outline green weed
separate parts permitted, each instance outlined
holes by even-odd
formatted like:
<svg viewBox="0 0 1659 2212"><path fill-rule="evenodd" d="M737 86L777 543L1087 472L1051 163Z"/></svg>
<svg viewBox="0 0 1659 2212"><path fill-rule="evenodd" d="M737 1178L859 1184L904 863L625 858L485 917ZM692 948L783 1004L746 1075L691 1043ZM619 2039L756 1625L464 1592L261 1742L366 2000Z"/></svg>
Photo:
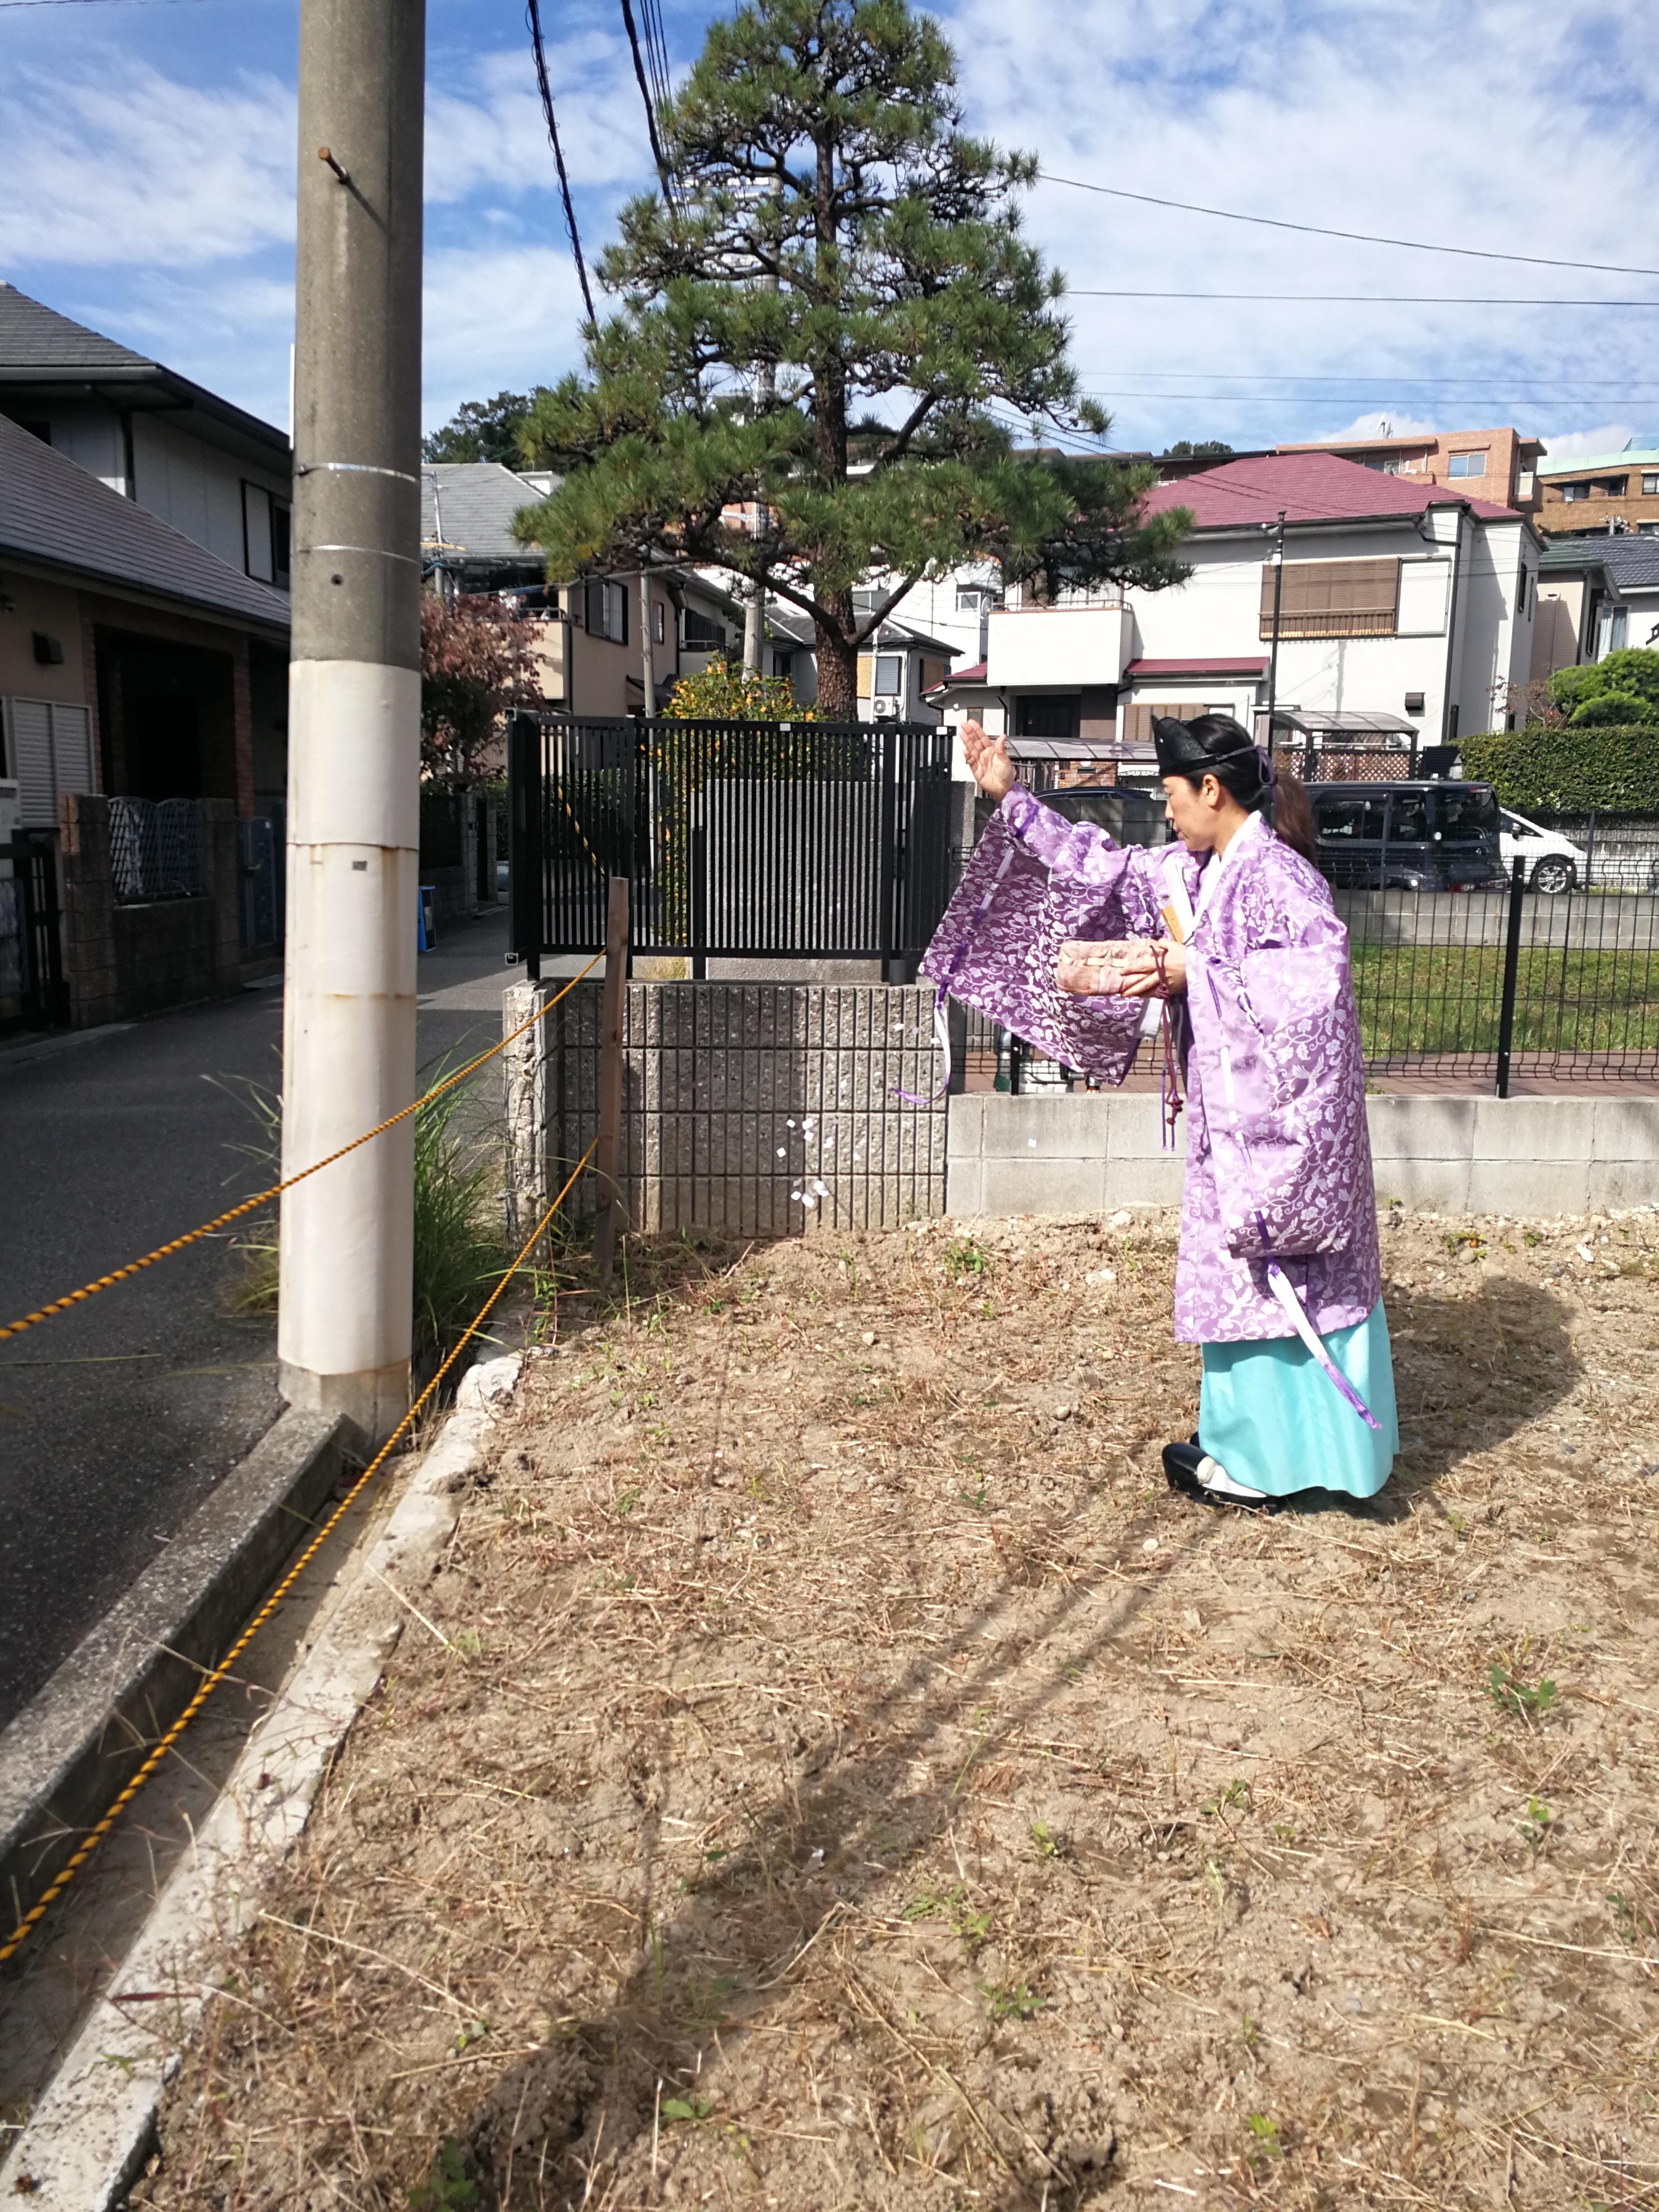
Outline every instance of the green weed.
<svg viewBox="0 0 1659 2212"><path fill-rule="evenodd" d="M713 2108L708 2100L693 2095L690 2097L670 2097L663 2100L660 2107L661 2118L665 2121L698 2125L707 2121Z"/></svg>
<svg viewBox="0 0 1659 2212"><path fill-rule="evenodd" d="M1557 1818L1545 1802L1536 1797L1530 1797L1528 1802L1525 1818L1521 1826L1521 1834L1524 1842L1535 1852L1547 1841Z"/></svg>
<svg viewBox="0 0 1659 2212"><path fill-rule="evenodd" d="M1246 2126L1251 2139L1249 2154L1253 2160L1260 2158L1276 2159L1284 2155L1284 2147L1278 2122L1267 2115L1257 2113L1246 2116Z"/></svg>
<svg viewBox="0 0 1659 2212"><path fill-rule="evenodd" d="M1540 1718L1554 1705L1558 1689L1553 1680L1546 1679L1529 1687L1513 1673L1494 1662L1489 1671L1488 1691L1498 1710L1512 1717Z"/></svg>
<svg viewBox="0 0 1659 2212"><path fill-rule="evenodd" d="M408 2200L410 2212L458 2212L456 2209L474 2206L482 2201L465 2149L454 2138L446 2136L438 2147L425 2179L410 2189Z"/></svg>
<svg viewBox="0 0 1659 2212"><path fill-rule="evenodd" d="M972 1954L983 1945L990 1934L991 1918L988 1911L971 1909L963 1886L958 1882L942 1893L921 1893L908 1901L902 1910L901 1919L912 1923L925 1920L944 1920Z"/></svg>
<svg viewBox="0 0 1659 2212"><path fill-rule="evenodd" d="M429 1369L452 1347L505 1256L501 1234L491 1215L499 1169L495 1133L463 1132L463 1115L477 1100L469 1085L459 1085L420 1108L413 1118L413 1313L415 1365ZM256 1126L249 1139L227 1147L249 1162L261 1183L280 1179L283 1107L280 1094L250 1079L215 1080L228 1093L238 1096ZM278 1252L272 1222L256 1219L235 1248L241 1263L239 1281L231 1295L234 1310L247 1314L276 1312L278 1300ZM442 1081L459 1062L447 1056L424 1073L428 1091Z"/></svg>
<svg viewBox="0 0 1659 2212"><path fill-rule="evenodd" d="M993 1985L983 1990L989 2017L994 2024L1001 2024L1010 2020L1030 2021L1042 2009L1043 1999L1030 1990L1024 1981L1010 1985Z"/></svg>

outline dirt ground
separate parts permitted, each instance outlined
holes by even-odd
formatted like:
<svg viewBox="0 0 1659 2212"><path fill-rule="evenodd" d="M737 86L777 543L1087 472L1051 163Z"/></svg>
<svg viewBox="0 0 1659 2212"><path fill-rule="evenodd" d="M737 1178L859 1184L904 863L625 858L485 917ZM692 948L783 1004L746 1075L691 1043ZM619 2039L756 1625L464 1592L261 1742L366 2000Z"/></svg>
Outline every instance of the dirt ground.
<svg viewBox="0 0 1659 2212"><path fill-rule="evenodd" d="M1382 1233L1406 1449L1394 1482L1373 1507L1217 1513L1166 1492L1158 1450L1194 1425L1197 1357L1168 1342L1173 1222L1009 1219L727 1251L630 1248L626 1306L610 1316L563 1300L557 1346L536 1356L390 1668L163 2108L161 2162L132 2200L149 2208L750 2207L801 2212L910 2207L1635 2207L1659 2203L1659 1748L1654 1545L1659 1532L1659 1213L1540 1224L1394 1212Z"/></svg>

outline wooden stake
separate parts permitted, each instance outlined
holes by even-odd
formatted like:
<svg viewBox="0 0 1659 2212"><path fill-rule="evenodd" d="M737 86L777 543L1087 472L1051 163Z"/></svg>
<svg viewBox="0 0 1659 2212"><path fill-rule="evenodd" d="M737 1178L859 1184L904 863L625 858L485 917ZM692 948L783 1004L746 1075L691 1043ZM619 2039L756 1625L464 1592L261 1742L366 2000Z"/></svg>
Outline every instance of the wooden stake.
<svg viewBox="0 0 1659 2212"><path fill-rule="evenodd" d="M613 876L610 878L599 1070L599 1129L595 1163L597 1194L594 1259L599 1291L609 1291L613 1270L622 1200L620 1180L623 1096L623 1034L629 926L629 886L628 878Z"/></svg>

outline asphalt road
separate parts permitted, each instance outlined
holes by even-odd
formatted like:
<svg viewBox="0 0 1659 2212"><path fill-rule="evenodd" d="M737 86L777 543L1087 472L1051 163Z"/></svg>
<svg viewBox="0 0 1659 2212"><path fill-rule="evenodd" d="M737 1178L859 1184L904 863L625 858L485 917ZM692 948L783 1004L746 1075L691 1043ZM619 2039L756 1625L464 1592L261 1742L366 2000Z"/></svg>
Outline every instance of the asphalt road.
<svg viewBox="0 0 1659 2212"><path fill-rule="evenodd" d="M228 1298L240 1267L228 1236L203 1243L0 1347L0 1727L17 1711L278 1413L273 1321L236 1317ZM282 994L275 985L147 1021L0 1048L0 1320L27 1311L213 1215L264 1179L234 1149L259 1134L239 1085L246 1079L278 1088ZM423 1067L464 1046L476 1052L499 1036L506 932L504 912L448 931L420 964L419 1054ZM479 1074L481 1107L495 1097L494 1062Z"/></svg>

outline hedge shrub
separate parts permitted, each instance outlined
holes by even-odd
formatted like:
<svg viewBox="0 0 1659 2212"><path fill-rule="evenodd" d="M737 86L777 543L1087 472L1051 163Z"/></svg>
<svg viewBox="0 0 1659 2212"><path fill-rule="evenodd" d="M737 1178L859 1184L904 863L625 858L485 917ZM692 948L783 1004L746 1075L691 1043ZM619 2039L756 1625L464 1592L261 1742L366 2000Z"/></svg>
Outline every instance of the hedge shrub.
<svg viewBox="0 0 1659 2212"><path fill-rule="evenodd" d="M1464 775L1492 783L1501 802L1525 814L1585 812L1592 809L1646 813L1659 811L1659 725L1603 726L1577 723L1554 728L1534 723L1512 732L1489 732L1463 737L1460 749Z"/></svg>

